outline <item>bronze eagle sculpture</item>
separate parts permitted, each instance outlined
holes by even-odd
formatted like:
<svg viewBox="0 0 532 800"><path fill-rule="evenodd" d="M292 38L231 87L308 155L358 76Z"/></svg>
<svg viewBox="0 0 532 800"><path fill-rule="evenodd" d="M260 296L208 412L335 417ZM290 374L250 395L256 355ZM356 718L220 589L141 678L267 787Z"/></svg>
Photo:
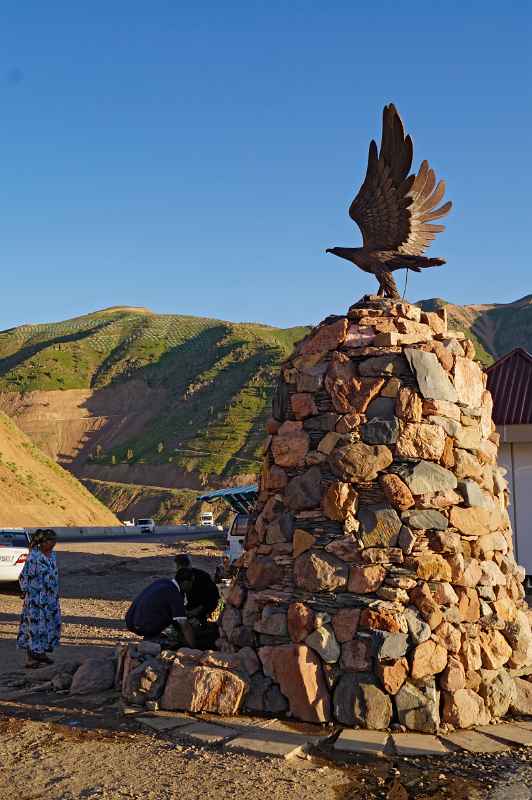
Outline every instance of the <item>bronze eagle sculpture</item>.
<svg viewBox="0 0 532 800"><path fill-rule="evenodd" d="M409 175L413 156L412 138L405 134L402 121L394 105L390 104L383 109L383 127L380 154L373 139L370 144L366 177L349 210L350 217L360 228L363 238L363 248L333 247L325 251L350 261L364 271L375 274L380 284L378 295L393 298L401 298L391 272L405 267L419 273L424 268L445 264L444 259L423 257L423 252L445 226L431 224L449 212L452 206L450 200L437 208L444 195L445 183L441 180L436 187L436 176L425 159L416 174Z"/></svg>

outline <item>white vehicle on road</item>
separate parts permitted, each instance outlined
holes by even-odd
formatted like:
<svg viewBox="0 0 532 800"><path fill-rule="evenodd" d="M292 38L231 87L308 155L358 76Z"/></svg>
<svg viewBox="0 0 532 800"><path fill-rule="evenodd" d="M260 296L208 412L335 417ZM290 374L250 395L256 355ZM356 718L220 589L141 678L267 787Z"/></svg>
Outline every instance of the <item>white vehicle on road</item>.
<svg viewBox="0 0 532 800"><path fill-rule="evenodd" d="M144 518L142 519L137 519L135 526L140 528L142 533L148 533L150 534L154 532L156 526L154 520L150 518Z"/></svg>
<svg viewBox="0 0 532 800"><path fill-rule="evenodd" d="M250 515L253 511L258 493L258 484L250 484L243 486L238 486L212 491L198 496L198 501L210 503L223 499L236 513L227 535L225 555L231 565L238 560L243 551L245 538L250 519ZM208 512L201 514L201 525L204 518Z"/></svg>
<svg viewBox="0 0 532 800"><path fill-rule="evenodd" d="M22 528L0 528L0 582L17 582L29 553L30 538L26 530Z"/></svg>
<svg viewBox="0 0 532 800"><path fill-rule="evenodd" d="M231 564L238 559L243 552L245 537L249 523L249 514L238 513L235 517L229 530L227 538L227 549L226 553Z"/></svg>
<svg viewBox="0 0 532 800"><path fill-rule="evenodd" d="M200 526L210 526L214 527L214 517L213 512L202 512L200 518Z"/></svg>

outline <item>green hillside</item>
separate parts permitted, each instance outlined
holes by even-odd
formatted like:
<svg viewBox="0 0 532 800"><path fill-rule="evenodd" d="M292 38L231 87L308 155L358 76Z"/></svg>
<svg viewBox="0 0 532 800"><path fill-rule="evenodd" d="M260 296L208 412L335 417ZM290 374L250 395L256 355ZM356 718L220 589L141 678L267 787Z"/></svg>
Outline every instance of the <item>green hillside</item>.
<svg viewBox="0 0 532 800"><path fill-rule="evenodd" d="M196 490L205 485L216 486L230 483L238 476L245 481L254 479L260 465L264 424L270 410L272 388L279 365L290 353L295 342L304 336L308 328L278 329L264 325L169 314L154 314L146 308L115 307L56 323L23 326L0 332L0 408L8 412L42 449L81 478L112 483ZM463 331L474 342L480 361L486 365L518 345L532 351L532 294L511 304L456 306L439 297L419 302L424 309L447 307L450 326ZM188 508L188 502L168 497L166 509ZM118 496L125 502L125 494L112 487L113 507ZM103 497L105 487L92 485L92 489Z"/></svg>
<svg viewBox="0 0 532 800"><path fill-rule="evenodd" d="M22 393L76 389L91 389L95 395L127 381L141 381L151 390L159 405L150 416L150 408L143 411L149 419L140 431L128 434L127 423L108 445L94 440L94 447L85 454L92 464L143 463L171 464L202 476L256 473L264 420L268 414L275 371L307 329L303 328L278 329L260 324L240 324L205 318L177 315L157 315L145 309L117 307L61 322L37 325L26 325L0 333L0 391Z"/></svg>

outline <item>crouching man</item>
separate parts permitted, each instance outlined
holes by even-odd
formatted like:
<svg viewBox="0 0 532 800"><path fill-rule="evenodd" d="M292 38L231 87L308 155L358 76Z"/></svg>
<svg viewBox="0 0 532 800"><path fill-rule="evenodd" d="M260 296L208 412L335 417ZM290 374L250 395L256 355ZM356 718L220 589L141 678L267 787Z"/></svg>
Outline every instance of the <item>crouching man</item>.
<svg viewBox="0 0 532 800"><path fill-rule="evenodd" d="M128 630L146 639L158 640L166 629L170 628L175 631L177 639L183 639L185 644L191 648L195 648L195 637L194 630L187 618L186 609L186 594L192 591L194 580L193 570L186 568L177 569L175 579L162 578L155 581L144 589L133 601L125 616L126 625Z"/></svg>
<svg viewBox="0 0 532 800"><path fill-rule="evenodd" d="M185 569L193 573L194 579L191 586L185 587L186 601L186 615L194 631L196 642L196 646L202 649L213 649L219 634L217 623L208 619L216 611L219 601L219 592L217 587L208 572L191 566L191 560L187 554L178 554L175 558L176 566L178 571Z"/></svg>

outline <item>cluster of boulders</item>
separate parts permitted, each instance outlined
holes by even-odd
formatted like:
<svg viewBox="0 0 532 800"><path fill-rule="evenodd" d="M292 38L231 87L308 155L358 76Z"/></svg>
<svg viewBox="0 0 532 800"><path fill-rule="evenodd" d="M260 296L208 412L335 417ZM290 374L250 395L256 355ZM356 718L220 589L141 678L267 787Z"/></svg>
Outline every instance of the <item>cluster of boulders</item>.
<svg viewBox="0 0 532 800"><path fill-rule="evenodd" d="M471 341L459 332L448 330L445 310L426 312L411 304L367 296L342 316L330 317L312 330L281 369L268 431L258 504L221 621L220 649L233 656L256 654L255 670L247 670L249 686L243 702L249 710L289 714L304 721L341 723L382 730L393 724L417 731L436 732L442 723L459 728L488 722L512 710L532 713L532 650L531 619L523 591L524 570L514 562L504 471L497 466L498 437L491 419L492 401Z"/></svg>
<svg viewBox="0 0 532 800"><path fill-rule="evenodd" d="M232 715L239 712L250 687L250 675L259 669L258 659L254 651L244 649L238 654L229 654L185 648L175 651L161 649L161 645L148 641L133 643L124 643L117 648L117 664L115 682L116 687L121 689L122 698L126 703L155 709L218 713L224 715Z"/></svg>
<svg viewBox="0 0 532 800"><path fill-rule="evenodd" d="M104 657L91 657L81 661L77 659L61 660L55 663L35 670L27 671L22 679L17 679L15 685L20 688L22 695L27 686L37 687L35 691L67 692L72 695L92 695L104 692L115 687L116 665L116 659L113 655Z"/></svg>

